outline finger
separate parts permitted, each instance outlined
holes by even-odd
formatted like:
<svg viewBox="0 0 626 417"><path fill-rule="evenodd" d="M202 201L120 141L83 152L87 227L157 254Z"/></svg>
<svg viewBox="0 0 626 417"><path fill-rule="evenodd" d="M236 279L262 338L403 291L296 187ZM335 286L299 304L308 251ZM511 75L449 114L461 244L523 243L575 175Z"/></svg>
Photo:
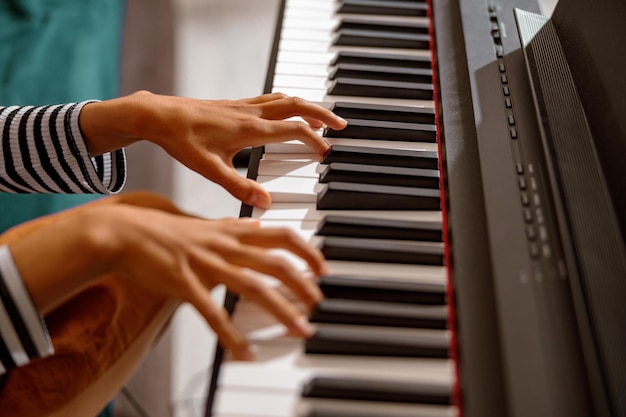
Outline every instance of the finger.
<svg viewBox="0 0 626 417"><path fill-rule="evenodd" d="M308 123L311 127L312 128L317 130L323 128L325 125L320 121L316 119L308 118L310 117L301 116L304 121Z"/></svg>
<svg viewBox="0 0 626 417"><path fill-rule="evenodd" d="M321 275L327 272L327 267L325 259L321 251L301 238L298 234L289 229L283 228L263 228L257 231L248 229L242 231L238 236L240 242L250 245L254 245L265 248L282 248L294 253L306 261L313 272L317 275Z"/></svg>
<svg viewBox="0 0 626 417"><path fill-rule="evenodd" d="M203 175L220 185L236 198L246 204L263 209L267 209L271 204L271 196L262 186L255 181L245 178L238 173L234 167L227 165L224 161L216 159L212 165L210 172L199 172Z"/></svg>
<svg viewBox="0 0 626 417"><path fill-rule="evenodd" d="M229 289L252 300L260 305L273 315L284 325L289 329L290 333L296 336L309 337L315 332L304 315L289 301L277 290L266 285L258 278L249 273L241 270L241 274L237 277L241 279L231 279L228 285Z"/></svg>
<svg viewBox="0 0 626 417"><path fill-rule="evenodd" d="M289 97L286 94L278 92L273 92L275 93L270 93L261 95L256 97L245 99L243 100L246 102L250 104L260 104L271 101L280 100L284 99Z"/></svg>
<svg viewBox="0 0 626 417"><path fill-rule="evenodd" d="M327 152L330 146L309 124L303 121L299 121L271 120L262 122L260 118L256 128L256 134L250 135L250 139L253 143L253 146L260 146L269 143L282 142L296 139L301 141L307 145L317 153L323 155Z"/></svg>
<svg viewBox="0 0 626 417"><path fill-rule="evenodd" d="M298 97L286 97L279 100L272 100L263 103L262 108L263 112L261 117L269 119L285 119L294 116L301 116L309 120L317 120L323 124L337 130L343 129L347 125L346 121L329 110L321 106Z"/></svg>
<svg viewBox="0 0 626 417"><path fill-rule="evenodd" d="M217 307L214 302L209 291L201 284L199 280L193 280L192 286L188 300L203 317L216 334L217 338L224 349L230 350L234 358L240 360L252 360L254 357L252 350L244 337L234 326L231 322L227 312L222 308Z"/></svg>
<svg viewBox="0 0 626 417"><path fill-rule="evenodd" d="M312 307L321 301L323 297L321 290L313 280L305 278L301 272L296 269L293 265L284 258L275 254L270 254L265 250L253 245L223 245L220 249L220 253L224 258L228 262L236 265L260 272L266 275L273 276L282 282L310 307Z"/></svg>

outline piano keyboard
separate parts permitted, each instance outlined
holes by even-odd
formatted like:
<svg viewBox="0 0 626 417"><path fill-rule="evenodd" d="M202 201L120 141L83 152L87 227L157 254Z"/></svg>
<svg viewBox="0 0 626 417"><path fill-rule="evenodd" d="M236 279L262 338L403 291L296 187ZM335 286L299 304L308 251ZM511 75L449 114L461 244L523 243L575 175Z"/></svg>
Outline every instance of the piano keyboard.
<svg viewBox="0 0 626 417"><path fill-rule="evenodd" d="M270 193L274 204L267 210L254 209L251 214L267 226L290 227L306 239L322 248L332 273L319 279L326 298L309 317L318 331L310 340L290 339L273 317L246 299L237 300L231 317L258 349L256 362L236 362L225 357L221 362L208 415L216 417L314 417L451 417L460 414L453 402L455 365L449 354L451 350L446 301L447 272L444 263L438 155L434 114L429 25L424 1L331 0L286 0L271 91L301 97L327 106L350 122L345 130L320 132L332 146L331 152L322 158L298 141L267 145L258 164L257 179ZM286 253L302 269L305 263ZM269 285L280 285L269 277Z"/></svg>

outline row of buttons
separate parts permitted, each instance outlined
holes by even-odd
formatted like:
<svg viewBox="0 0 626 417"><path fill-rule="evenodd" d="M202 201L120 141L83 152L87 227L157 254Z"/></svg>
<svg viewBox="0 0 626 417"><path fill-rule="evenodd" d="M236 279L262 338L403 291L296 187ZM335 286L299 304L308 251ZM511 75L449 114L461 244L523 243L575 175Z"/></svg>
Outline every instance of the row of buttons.
<svg viewBox="0 0 626 417"><path fill-rule="evenodd" d="M549 239L540 197L538 190L538 186L533 164L528 164L526 168L528 174L527 178L523 163L518 162L516 166L518 181L523 208L522 212L526 226L526 234L529 244L529 253L532 259L544 258L549 259L552 255ZM519 135L514 114L510 88L504 60L504 53L497 14L494 8L490 7L490 15L491 33L498 62L498 70L506 113L506 117L510 138L517 140Z"/></svg>
<svg viewBox="0 0 626 417"><path fill-rule="evenodd" d="M531 257L535 259L541 256L545 258L550 258L552 254L548 238L548 232L541 203L541 199L538 190L538 185L536 177L534 175L534 166L528 163L527 170L529 177L527 183L522 164L518 164L518 184L520 189L523 208L523 214L526 225L526 234L529 241L529 250Z"/></svg>

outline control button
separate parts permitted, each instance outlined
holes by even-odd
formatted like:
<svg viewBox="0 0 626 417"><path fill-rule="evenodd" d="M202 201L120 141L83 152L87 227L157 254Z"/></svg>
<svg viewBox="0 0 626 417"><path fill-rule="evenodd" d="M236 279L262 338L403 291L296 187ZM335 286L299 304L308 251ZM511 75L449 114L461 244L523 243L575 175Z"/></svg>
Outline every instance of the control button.
<svg viewBox="0 0 626 417"><path fill-rule="evenodd" d="M522 192L521 195L521 201L524 206L528 206L530 203L530 201L527 193L526 192Z"/></svg>
<svg viewBox="0 0 626 417"><path fill-rule="evenodd" d="M528 172L530 173L534 173L534 165L531 163L529 163L528 166Z"/></svg>
<svg viewBox="0 0 626 417"><path fill-rule="evenodd" d="M511 127L510 130L510 134L511 138L516 139L518 136L517 129L513 127Z"/></svg>
<svg viewBox="0 0 626 417"><path fill-rule="evenodd" d="M546 242L548 239L548 234L546 226L542 225L540 225L538 231L539 229L539 238L542 242Z"/></svg>
<svg viewBox="0 0 626 417"><path fill-rule="evenodd" d="M508 108L512 108L512 102L510 98L505 98L505 107Z"/></svg>
<svg viewBox="0 0 626 417"><path fill-rule="evenodd" d="M528 239L531 240L535 240L537 236L536 233L535 227L532 225L527 225L526 228L526 234Z"/></svg>
<svg viewBox="0 0 626 417"><path fill-rule="evenodd" d="M531 212L530 208L524 208L523 211L524 218L526 222L530 223L533 219L532 210Z"/></svg>
<svg viewBox="0 0 626 417"><path fill-rule="evenodd" d="M503 84L507 84L508 82L508 80L507 75L503 74L502 76L501 74L501 83Z"/></svg>
<svg viewBox="0 0 626 417"><path fill-rule="evenodd" d="M509 126L510 125L514 125L515 123L515 119L513 115L509 115L507 119L508 119Z"/></svg>
<svg viewBox="0 0 626 417"><path fill-rule="evenodd" d="M537 222L540 223L544 223L544 221L543 212L541 208L536 208L535 213L537 218Z"/></svg>
<svg viewBox="0 0 626 417"><path fill-rule="evenodd" d="M531 257L535 259L539 257L540 253L539 251L539 247L536 243L532 242L529 245L529 253Z"/></svg>
<svg viewBox="0 0 626 417"><path fill-rule="evenodd" d="M498 67L500 72L502 73L505 72L505 67L504 63L499 63Z"/></svg>
<svg viewBox="0 0 626 417"><path fill-rule="evenodd" d="M516 166L516 170L518 174L523 174L524 170L523 164L521 163L517 163Z"/></svg>
<svg viewBox="0 0 626 417"><path fill-rule="evenodd" d="M504 86L503 88L503 92L505 96L509 96L510 95L510 91L508 86Z"/></svg>
<svg viewBox="0 0 626 417"><path fill-rule="evenodd" d="M551 256L551 249L549 245L550 244L544 243L541 248L543 257L546 258L550 258Z"/></svg>
<svg viewBox="0 0 626 417"><path fill-rule="evenodd" d="M537 182L535 177L530 177L529 181L531 189L533 190L537 190L538 188Z"/></svg>
<svg viewBox="0 0 626 417"><path fill-rule="evenodd" d="M501 56L502 58L504 54L503 50L503 47L500 45L496 45L495 50L496 48L496 56L500 58Z"/></svg>
<svg viewBox="0 0 626 417"><path fill-rule="evenodd" d="M534 195L533 193L533 204L536 206L540 206L541 204L540 198L539 194L535 193Z"/></svg>
<svg viewBox="0 0 626 417"><path fill-rule="evenodd" d="M524 177L519 177L518 180L518 185L520 189L525 190L527 187L526 181Z"/></svg>

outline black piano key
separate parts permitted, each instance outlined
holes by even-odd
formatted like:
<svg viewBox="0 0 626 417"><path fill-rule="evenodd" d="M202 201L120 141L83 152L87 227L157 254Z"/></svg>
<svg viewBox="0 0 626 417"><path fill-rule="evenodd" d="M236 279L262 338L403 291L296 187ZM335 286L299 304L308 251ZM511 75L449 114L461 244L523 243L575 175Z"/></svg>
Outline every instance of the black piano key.
<svg viewBox="0 0 626 417"><path fill-rule="evenodd" d="M345 299L327 299L321 301L310 314L310 321L317 323L328 323L396 327L440 329L447 329L447 307L443 305L411 305L374 301L349 300Z"/></svg>
<svg viewBox="0 0 626 417"><path fill-rule="evenodd" d="M330 108L331 111L345 119L358 119L414 123L435 125L435 110L432 108L401 106L361 103L335 102Z"/></svg>
<svg viewBox="0 0 626 417"><path fill-rule="evenodd" d="M444 248L442 243L432 242L419 242L376 239L333 237L325 237L322 241L320 248L327 260L339 260L365 262L395 263L427 265L444 265Z"/></svg>
<svg viewBox="0 0 626 417"><path fill-rule="evenodd" d="M322 163L327 164L335 162L353 163L366 165L393 166L413 168L434 169L438 169L438 159L437 152L432 151L410 150L390 149L363 147L340 145L332 145L324 156Z"/></svg>
<svg viewBox="0 0 626 417"><path fill-rule="evenodd" d="M360 238L374 238L383 239L428 241L441 242L443 237L442 234L442 222L435 222L411 220L389 219L354 217L337 215L328 215L321 220L317 228L316 234L323 236L338 236Z"/></svg>
<svg viewBox="0 0 626 417"><path fill-rule="evenodd" d="M320 277L318 284L325 297L346 299L379 301L412 304L443 305L446 301L446 287L444 283L426 282L410 282L398 280L383 276L377 279L367 278L356 276L330 275Z"/></svg>
<svg viewBox="0 0 626 417"><path fill-rule="evenodd" d="M310 406L302 417L449 417L447 410L433 410L432 406L428 406L420 410L410 409L412 410L401 411L394 409L393 411L376 409L376 410L366 409L368 410L346 410L341 407L316 403Z"/></svg>
<svg viewBox="0 0 626 417"><path fill-rule="evenodd" d="M334 35L332 43L335 46L357 46L368 47L391 48L416 49L428 49L430 44L430 36L426 34L416 33L406 33L359 29L340 29Z"/></svg>
<svg viewBox="0 0 626 417"><path fill-rule="evenodd" d="M329 377L314 377L303 386L303 397L316 398L345 399L367 401L446 405L451 404L451 387L447 384L440 384L433 382L403 381L393 381L375 380L364 378Z"/></svg>
<svg viewBox="0 0 626 417"><path fill-rule="evenodd" d="M395 33L418 34L429 35L429 25L426 21L408 22L388 21L368 18L364 17L343 17L333 31L337 32L341 30L355 30L370 31L382 33Z"/></svg>
<svg viewBox="0 0 626 417"><path fill-rule="evenodd" d="M440 210L440 195L439 190L420 188L358 184L339 182L327 183L317 197L317 209L322 210L435 210Z"/></svg>
<svg viewBox="0 0 626 417"><path fill-rule="evenodd" d="M408 68L374 65L350 64L339 64L332 68L328 78L332 80L339 78L353 78L397 81L426 83L432 83L432 70L420 68Z"/></svg>
<svg viewBox="0 0 626 417"><path fill-rule="evenodd" d="M387 121L356 119L346 119L348 123L344 129L340 130L336 130L329 128L325 129L324 136L328 137L343 138L351 138L381 140L436 143L437 138L436 125Z"/></svg>
<svg viewBox="0 0 626 417"><path fill-rule="evenodd" d="M447 358L449 354L449 338L446 330L427 330L421 331L403 328L384 328L385 332L378 331L379 327L362 326L328 325L317 325L317 330L315 334L305 341L305 351L309 354L357 355L376 356L403 357Z"/></svg>
<svg viewBox="0 0 626 417"><path fill-rule="evenodd" d="M408 187L439 188L439 170L427 170L416 168L393 167L387 166L378 166L344 163L332 163L327 165L320 175L319 183L327 183L333 181L349 182L354 183L387 185Z"/></svg>
<svg viewBox="0 0 626 417"><path fill-rule="evenodd" d="M417 68L428 69L432 69L432 62L430 56L418 56L378 53L374 52L352 51L340 51L333 59L330 64L334 66L341 64L378 65L396 67Z"/></svg>
<svg viewBox="0 0 626 417"><path fill-rule="evenodd" d="M366 97L391 98L402 99L433 100L433 84L394 81L374 80L347 78L339 78L332 81L328 89L328 95L336 95Z"/></svg>
<svg viewBox="0 0 626 417"><path fill-rule="evenodd" d="M426 16L427 10L427 4L423 1L404 1L360 0L342 0L337 10L337 13L366 14L379 15L408 16Z"/></svg>

